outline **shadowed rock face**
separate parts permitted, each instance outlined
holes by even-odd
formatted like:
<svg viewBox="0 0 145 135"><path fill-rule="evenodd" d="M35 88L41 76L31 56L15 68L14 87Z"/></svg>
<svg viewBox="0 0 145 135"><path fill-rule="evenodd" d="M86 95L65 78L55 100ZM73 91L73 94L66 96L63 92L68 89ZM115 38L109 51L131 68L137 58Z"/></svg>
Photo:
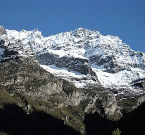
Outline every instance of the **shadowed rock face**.
<svg viewBox="0 0 145 135"><path fill-rule="evenodd" d="M1 58L2 56L1 61L5 60L3 61L5 61L9 59L12 59L17 57L18 53L18 52L13 50L9 50L7 46L4 46L5 42L4 40L0 40L0 49L4 50L3 51L3 54L1 54Z"/></svg>
<svg viewBox="0 0 145 135"><path fill-rule="evenodd" d="M30 114L26 114L26 112L20 107L15 104L5 104L2 109L1 107L0 110L0 117L1 121L0 126L0 130L4 132L8 133L11 135L20 135L18 134L24 135L28 134L32 135L47 134L60 135L58 134L68 135L66 134L73 135L77 135L81 134L79 133L72 128L66 125L65 125L63 121L54 117L53 117L46 113L41 111L34 111L34 112ZM84 122L86 129L86 134L89 135L112 135L112 131L116 129L117 127L120 130L122 135L144 135L145 131L145 126L144 122L145 118L144 119L145 108L145 104L143 103L142 105L130 113L125 114L123 118L118 121L113 121L109 120L105 117L100 116L98 113L88 114L85 115Z"/></svg>
<svg viewBox="0 0 145 135"><path fill-rule="evenodd" d="M45 65L55 65L60 68L66 68L70 70L78 72L82 74L86 74L85 75L89 74L93 76L97 76L96 75L92 70L90 66L89 68L88 60L86 59L82 59L70 57L61 57L61 58L56 55L51 54L47 53L43 54L42 54L38 56L37 57L37 58L40 64Z"/></svg>
<svg viewBox="0 0 145 135"><path fill-rule="evenodd" d="M143 81L143 84L142 82L144 89L145 91L145 81Z"/></svg>
<svg viewBox="0 0 145 135"><path fill-rule="evenodd" d="M144 135L145 131L145 123L144 125L145 117L144 118L145 110L145 103L144 103L136 109L130 113L125 114L123 118L117 121L111 121L105 118L106 117L101 117L100 115L96 113L87 115L85 117L84 122L86 126L86 131L88 135L112 135L112 131L118 128L121 132L121 135Z"/></svg>
<svg viewBox="0 0 145 135"><path fill-rule="evenodd" d="M72 128L64 124L65 123L61 120L51 116L45 112L35 111L32 113L28 115L22 108L14 104L6 104L3 109L0 109L0 120L1 118L0 126L0 130L7 133L11 135L38 135L43 134L60 135L58 134L67 135L80 135L80 133L79 133Z"/></svg>
<svg viewBox="0 0 145 135"><path fill-rule="evenodd" d="M144 89L145 91L145 78L138 78L140 79L133 80L131 83L132 86Z"/></svg>

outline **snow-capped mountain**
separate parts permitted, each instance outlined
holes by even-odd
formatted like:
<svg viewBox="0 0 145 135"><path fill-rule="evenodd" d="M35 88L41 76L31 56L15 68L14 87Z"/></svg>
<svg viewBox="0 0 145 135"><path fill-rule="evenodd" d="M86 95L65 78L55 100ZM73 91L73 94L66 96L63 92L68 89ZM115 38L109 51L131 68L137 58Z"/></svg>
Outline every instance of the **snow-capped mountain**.
<svg viewBox="0 0 145 135"><path fill-rule="evenodd" d="M35 56L37 61L41 64L41 68L42 67L54 75L67 80L75 84L76 87L81 88L89 88L96 87L99 85L117 92L117 94L131 93L135 94L142 93L144 90L138 87L133 87L130 83L134 80L145 77L145 53L141 52L137 52L133 50L127 45L118 37L109 35L104 36L100 32L96 31L92 31L84 28L79 28L73 31L58 34L47 37L42 36L41 32L37 30L29 31L24 30L20 31L10 30L6 30L1 27L0 30L0 40L5 42L4 44L11 50L17 51L19 55L26 57L29 56ZM0 52L0 60L3 56L3 50L1 47Z"/></svg>

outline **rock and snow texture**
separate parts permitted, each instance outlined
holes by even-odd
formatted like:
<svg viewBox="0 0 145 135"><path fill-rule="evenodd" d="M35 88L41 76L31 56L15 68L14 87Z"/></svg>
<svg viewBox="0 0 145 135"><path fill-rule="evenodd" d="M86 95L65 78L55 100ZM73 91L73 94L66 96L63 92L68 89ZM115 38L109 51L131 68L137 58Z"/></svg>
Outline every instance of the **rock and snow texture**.
<svg viewBox="0 0 145 135"><path fill-rule="evenodd" d="M2 48L0 48L0 61L3 59L4 49Z"/></svg>
<svg viewBox="0 0 145 135"><path fill-rule="evenodd" d="M130 85L131 82L136 79L145 77L145 53L135 51L129 48L129 46L122 42L122 41L119 37L110 35L104 36L100 32L96 31L92 31L87 29L81 28L76 29L76 30L46 37L42 36L41 32L37 30L29 31L24 30L20 31L10 30L5 30L5 33L1 34L1 39L5 40L5 46L13 50L18 51L19 55L28 56L35 56L43 68L47 70L53 74L59 77L67 80L74 83L77 87L81 88L88 87L86 88L98 86L101 83L102 86L115 90L124 89L120 93L127 91L134 93L142 92L140 88L135 88Z"/></svg>
<svg viewBox="0 0 145 135"><path fill-rule="evenodd" d="M3 58L5 49L3 47L2 49L3 41L0 37L0 62Z"/></svg>

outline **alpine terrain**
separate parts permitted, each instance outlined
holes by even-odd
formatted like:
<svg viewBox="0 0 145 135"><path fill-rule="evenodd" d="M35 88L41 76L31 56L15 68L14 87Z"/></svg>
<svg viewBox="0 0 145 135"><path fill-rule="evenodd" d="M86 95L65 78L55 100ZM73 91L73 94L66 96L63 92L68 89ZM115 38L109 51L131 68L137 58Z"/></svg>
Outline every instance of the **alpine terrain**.
<svg viewBox="0 0 145 135"><path fill-rule="evenodd" d="M123 135L128 135L133 134L140 135L145 134L145 124L141 124L136 125L138 120L145 120L143 113L145 109L145 53L132 50L129 46L124 43L118 36L103 35L98 31L93 31L83 28L79 28L73 31L60 33L56 35L45 37L36 29L31 31L21 30L23 31L10 30L6 29L2 26L0 26L0 118L2 121L0 124L0 130L9 134L17 135L38 134L52 134L74 135L78 134L89 135L111 135L114 130L118 128Z"/></svg>

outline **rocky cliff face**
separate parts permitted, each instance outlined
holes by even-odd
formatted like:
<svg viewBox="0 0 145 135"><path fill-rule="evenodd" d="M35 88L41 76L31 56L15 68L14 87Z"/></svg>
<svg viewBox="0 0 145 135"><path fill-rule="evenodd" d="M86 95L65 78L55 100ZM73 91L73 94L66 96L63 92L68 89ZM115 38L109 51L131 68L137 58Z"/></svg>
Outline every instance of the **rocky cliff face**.
<svg viewBox="0 0 145 135"><path fill-rule="evenodd" d="M14 103L18 105L24 109L27 114L31 113L35 110L42 110L52 115L65 121L65 123L74 128L83 134L85 134L85 128L83 124L83 120L85 113L98 112L100 115L109 117L114 115L118 109L118 113L119 112L116 100L114 95L111 91L99 90L103 88L91 89L93 90L81 89L77 88L72 84L64 80L58 78L48 72L42 68L40 66L33 57L25 58L27 57L18 56L18 53L12 53L6 47L4 53L6 57L1 61L0 66L0 83L1 93L6 93L1 97L5 98L0 102L4 104L6 103ZM78 117L72 113L76 113L76 115L81 115ZM7 97L13 99L8 100ZM3 47L2 43L0 47ZM76 121L78 123L76 126ZM70 108L71 105L71 110ZM4 103L3 102L4 99Z"/></svg>
<svg viewBox="0 0 145 135"><path fill-rule="evenodd" d="M101 85L106 88L109 88L114 91L119 95L123 93L134 95L143 93L143 89L136 89L129 84L134 80L144 77L145 71L145 54L141 52L137 52L129 48L129 46L122 42L122 41L119 37L110 35L104 36L100 32L96 31L91 31L83 28L79 28L73 31L62 33L55 35L47 37L42 36L41 32L37 30L29 31L23 30L19 32L14 30L6 30L1 26L1 38L5 41L5 45L11 50L16 51L22 56L32 56L36 57L36 58L43 68L47 70L56 76L66 80L73 83L76 87L81 88L86 88L95 87Z"/></svg>
<svg viewBox="0 0 145 135"><path fill-rule="evenodd" d="M65 124L69 125L82 134L86 134L84 119L86 114L96 113L107 119L113 120L119 120L124 114L124 112L130 112L136 108L145 101L144 90L144 78L140 83L142 85L136 85L145 74L145 54L143 53L133 51L117 37L111 36L103 36L98 32L80 28L74 31L64 33L44 38L38 30L30 31L26 31L24 30L20 32L11 30L6 30L2 27L0 27L0 86L1 92L0 105L7 103L12 103L16 104L24 110L27 114L31 114L35 110L43 111L53 116L63 120Z"/></svg>

